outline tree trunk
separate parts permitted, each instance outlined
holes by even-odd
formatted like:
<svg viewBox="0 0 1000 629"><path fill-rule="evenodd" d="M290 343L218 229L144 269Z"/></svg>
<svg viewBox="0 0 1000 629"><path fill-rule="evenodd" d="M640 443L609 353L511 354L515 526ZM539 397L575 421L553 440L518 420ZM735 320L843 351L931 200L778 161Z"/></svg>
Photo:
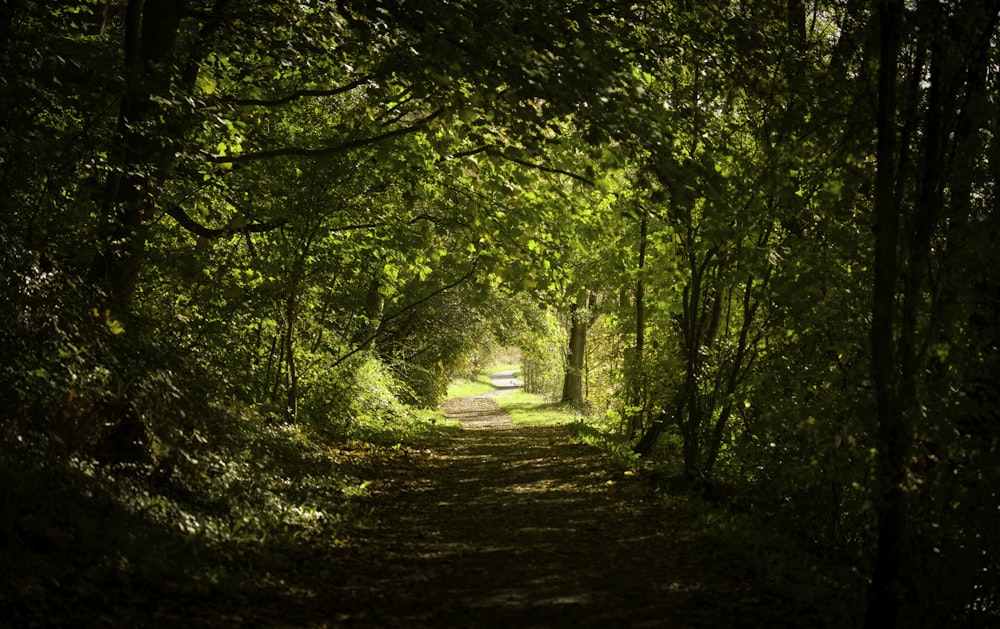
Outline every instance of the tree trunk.
<svg viewBox="0 0 1000 629"><path fill-rule="evenodd" d="M639 456L648 456L663 433L671 423L680 423L684 413L685 394L680 390L671 401L670 408L666 409L651 421L643 436L633 450Z"/></svg>
<svg viewBox="0 0 1000 629"><path fill-rule="evenodd" d="M868 597L865 627L891 629L897 625L900 601L900 580L902 564L901 542L906 518L906 504L903 489L907 435L906 419L899 409L898 382L894 344L894 316L898 271L899 199L896 193L897 144L896 137L896 89L898 59L901 43L901 30L904 7L902 0L882 0L879 5L880 61L878 79L876 199L874 213L875 255L873 309L871 332L872 367L877 412L876 453L877 512L878 518L876 555Z"/></svg>
<svg viewBox="0 0 1000 629"><path fill-rule="evenodd" d="M967 204L963 201L965 173L956 170L968 145L977 146L985 118L970 103L978 100L990 56L976 43L991 41L1000 10L991 2L962 4L963 11L950 16L938 2L919 2L915 16L922 28L916 29L916 53L909 88L914 95L907 107L908 121L901 139L896 138L896 88L905 6L902 0L883 0L880 6L881 62L879 73L878 140L875 219L875 289L873 301L872 354L878 421L876 436L876 465L878 537L866 615L866 627L893 627L898 624L904 580L902 542L907 530L909 461L915 432L922 418L921 381L925 372L927 347L934 330L928 329L929 274L936 268L934 237L950 198L953 225L962 223ZM918 128L921 145L918 177L904 171L911 128ZM913 194L912 202L903 204L905 193ZM929 52L929 71L922 61ZM918 182L912 189L903 183Z"/></svg>
<svg viewBox="0 0 1000 629"><path fill-rule="evenodd" d="M286 393L286 419L290 422L295 422L298 417L298 377L296 360L294 348L295 335L294 333L297 314L295 290L292 290L286 299L286 327L284 340L287 370Z"/></svg>
<svg viewBox="0 0 1000 629"><path fill-rule="evenodd" d="M667 427L670 417L665 410L652 420L640 440L633 449L633 452L641 457L648 456Z"/></svg>
<svg viewBox="0 0 1000 629"><path fill-rule="evenodd" d="M111 171L106 181L102 206L103 222L99 230L99 244L87 278L106 293L107 305L113 317L123 318L127 315L142 264L147 234L153 220L157 196L163 173L172 159L172 151L167 150L159 123L153 124L157 116L153 95L169 94L171 86L170 61L174 55L183 8L182 0L130 0L126 8L124 39L125 93L120 100L118 128L110 153Z"/></svg>
<svg viewBox="0 0 1000 629"><path fill-rule="evenodd" d="M804 49L806 38L806 8L804 0L787 0L787 23L788 35L791 42L796 49L800 50Z"/></svg>
<svg viewBox="0 0 1000 629"><path fill-rule="evenodd" d="M577 302L571 314L571 326L569 338L567 362L564 378L561 400L581 405L584 401L583 380L587 333L590 322L590 315L588 311L589 291L584 290L578 295Z"/></svg>
<svg viewBox="0 0 1000 629"><path fill-rule="evenodd" d="M373 348L381 326L384 313L384 298L381 293L382 283L379 275L375 274L370 278L365 295L364 306L364 320L350 338L351 343L356 347L366 350Z"/></svg>
<svg viewBox="0 0 1000 629"><path fill-rule="evenodd" d="M6 53L11 37L12 31L12 27L15 21L15 11L19 11L23 8L17 5L13 1L0 3L0 61L5 60Z"/></svg>
<svg viewBox="0 0 1000 629"><path fill-rule="evenodd" d="M700 263L694 252L689 253L691 278L683 293L682 326L684 330L683 345L685 372L681 390L686 414L678 417L681 436L685 476L694 479L701 476L701 457L702 451L701 430L704 417L699 380L703 370L703 354L713 342L717 333L721 312L721 297L711 291L711 286L705 286L710 263L717 253L713 247Z"/></svg>
<svg viewBox="0 0 1000 629"><path fill-rule="evenodd" d="M682 453L685 477L692 480L701 476L701 427L703 420L703 410L700 403L700 399L696 375L690 370L686 376L684 387L684 396L686 417L682 416L680 427L682 442Z"/></svg>
<svg viewBox="0 0 1000 629"><path fill-rule="evenodd" d="M754 359L750 348L749 335L759 302L753 301L753 277L747 278L742 301L742 319L736 353L732 359L721 396L716 396L726 400L731 400L749 363ZM707 445L707 453L703 469L704 476L709 476L718 459L726 427L732 414L734 404L730 401L725 403L720 411L713 428L710 441ZM763 284L767 284L768 272L763 280Z"/></svg>
<svg viewBox="0 0 1000 629"><path fill-rule="evenodd" d="M643 423L645 410L643 402L645 387L644 358L645 332L645 282L643 277L647 245L648 218L644 214L640 223L640 231L638 269L635 292L635 320L636 324L634 353L627 370L629 379L628 408L632 409L628 421L628 438L632 439Z"/></svg>

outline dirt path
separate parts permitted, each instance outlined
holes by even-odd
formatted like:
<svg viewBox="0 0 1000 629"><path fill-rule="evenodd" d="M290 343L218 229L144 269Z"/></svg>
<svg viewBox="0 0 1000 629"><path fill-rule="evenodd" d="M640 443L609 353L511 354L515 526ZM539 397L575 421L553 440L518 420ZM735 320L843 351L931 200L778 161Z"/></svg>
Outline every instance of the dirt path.
<svg viewBox="0 0 1000 629"><path fill-rule="evenodd" d="M355 471L367 489L339 537L314 537L263 543L258 553L247 547L242 563L215 588L180 581L103 583L93 596L74 602L74 592L67 591L65 605L84 611L62 614L66 622L49 622L50 626L226 628L241 627L489 628L596 627L740 628L823 627L821 619L768 590L756 574L724 553L691 513L658 498L641 482L623 474L604 453L580 442L570 426L514 427L491 398L478 396L448 403L446 412L459 418L466 430L388 451L358 463Z"/></svg>
<svg viewBox="0 0 1000 629"><path fill-rule="evenodd" d="M490 393L481 395L449 400L440 406L446 417L458 420L464 430L502 430L514 428L510 417L502 411L499 405L493 398L496 394Z"/></svg>
<svg viewBox="0 0 1000 629"><path fill-rule="evenodd" d="M399 459L385 473L369 501L376 520L338 559L345 572L341 583L327 582L305 614L315 620L319 611L329 626L400 627L782 627L817 626L777 597L762 590L756 577L718 554L710 541L692 527L693 521L658 504L639 483L625 480L602 452L578 442L568 426L513 428L490 398L475 397L448 404L445 411L460 418L467 430Z"/></svg>
<svg viewBox="0 0 1000 629"><path fill-rule="evenodd" d="M760 577L729 555L679 502L666 503L639 480L623 474L604 453L580 442L570 426L514 427L490 396L476 396L448 403L444 412L459 419L465 430L423 442L347 458L338 465L365 482L334 535L310 535L235 543L192 557L190 570L217 574L218 583L168 573L167 579L123 576L52 585L45 609L22 606L26 617L47 619L44 623L6 624L0 608L0 629L7 626L224 628L243 627L657 627L688 628L823 627L822 619L793 605L764 586ZM42 586L30 581L18 586L27 593Z"/></svg>

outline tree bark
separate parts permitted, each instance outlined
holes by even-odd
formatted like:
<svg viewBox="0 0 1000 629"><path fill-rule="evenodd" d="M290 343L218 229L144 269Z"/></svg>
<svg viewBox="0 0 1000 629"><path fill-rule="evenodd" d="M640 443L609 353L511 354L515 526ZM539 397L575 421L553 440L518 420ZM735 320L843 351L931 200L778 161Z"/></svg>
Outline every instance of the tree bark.
<svg viewBox="0 0 1000 629"><path fill-rule="evenodd" d="M298 375L295 351L295 327L297 318L296 297L296 290L291 290L286 299L286 310L285 314L286 324L284 343L287 369L285 411L286 419L290 422L295 422L298 417Z"/></svg>
<svg viewBox="0 0 1000 629"><path fill-rule="evenodd" d="M873 311L871 330L872 371L875 389L877 424L876 437L877 529L877 547L866 611L865 627L891 629L897 625L900 601L899 583L902 565L901 542L905 523L906 503L903 488L907 434L906 420L899 408L898 389L899 379L894 348L896 287L898 274L899 198L896 192L897 151L896 106L898 64L904 6L902 0L882 0L879 5L880 60L878 76L876 197L873 224L875 240Z"/></svg>
<svg viewBox="0 0 1000 629"><path fill-rule="evenodd" d="M643 402L645 387L644 358L645 334L645 280L643 276L644 271L647 245L648 218L644 215L641 220L640 225L638 271L635 290L635 320L636 324L634 349L628 369L629 386L628 405L632 410L628 420L628 438L632 439L643 423L645 410Z"/></svg>
<svg viewBox="0 0 1000 629"><path fill-rule="evenodd" d="M581 405L584 401L583 379L587 332L590 324L590 315L588 311L590 292L585 290L580 292L571 316L571 326L568 345L567 360L561 399L564 402L570 402Z"/></svg>
<svg viewBox="0 0 1000 629"><path fill-rule="evenodd" d="M174 55L183 9L183 0L130 0L126 8L124 38L124 59L126 90L120 101L118 127L110 155L112 169L106 181L102 205L103 223L99 231L99 246L90 267L88 279L106 293L108 310L117 318L126 318L141 266L148 231L152 223L158 189L167 156L162 137L151 127L155 114L153 95L169 93L171 80L170 61Z"/></svg>

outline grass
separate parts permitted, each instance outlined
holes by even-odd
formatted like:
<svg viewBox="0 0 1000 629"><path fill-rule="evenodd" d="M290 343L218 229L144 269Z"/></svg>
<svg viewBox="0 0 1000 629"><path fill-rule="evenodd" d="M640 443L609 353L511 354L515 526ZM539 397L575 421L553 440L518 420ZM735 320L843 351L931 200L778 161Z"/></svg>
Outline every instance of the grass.
<svg viewBox="0 0 1000 629"><path fill-rule="evenodd" d="M456 431L461 429L461 423L456 419L451 419L446 417L443 411L439 409L421 409L413 411L417 418L423 425L432 427L432 432L449 432ZM420 436L426 436L423 432Z"/></svg>
<svg viewBox="0 0 1000 629"><path fill-rule="evenodd" d="M514 377L519 377L520 373L520 365L511 363L512 364L500 364L491 366L486 370L485 374L495 374L505 372L514 372Z"/></svg>
<svg viewBox="0 0 1000 629"><path fill-rule="evenodd" d="M495 399L502 409L509 414L514 425L534 425L567 424L581 421L581 415L569 404L547 401L543 396L525 392L521 389L497 395ZM447 390L446 399L451 399L494 392L498 389L491 384L490 375L513 372L513 377L520 377L520 365L516 363L503 363L489 366L473 380L459 379L450 383Z"/></svg>
<svg viewBox="0 0 1000 629"><path fill-rule="evenodd" d="M516 390L494 397L501 408L511 416L512 422L516 425L533 425L566 424L582 421L580 413L569 404L547 401L543 396ZM491 384L490 374L513 372L514 377L520 377L520 365L515 363L491 365L473 380L459 379L452 382L447 389L446 399L451 399L494 392L498 389Z"/></svg>
<svg viewBox="0 0 1000 629"><path fill-rule="evenodd" d="M581 416L570 404L546 401L543 396L518 390L495 398L500 407L511 416L512 422L516 425L534 425L567 424L580 421Z"/></svg>
<svg viewBox="0 0 1000 629"><path fill-rule="evenodd" d="M497 388L491 382L490 375L507 372L513 372L514 377L519 377L520 365L515 363L491 365L473 379L462 378L452 381L449 385L446 394L446 399L452 399L495 392Z"/></svg>
<svg viewBox="0 0 1000 629"><path fill-rule="evenodd" d="M492 385L488 376L484 374L480 374L475 380L461 379L456 380L449 384L446 395L446 399L451 399L493 392L497 389Z"/></svg>

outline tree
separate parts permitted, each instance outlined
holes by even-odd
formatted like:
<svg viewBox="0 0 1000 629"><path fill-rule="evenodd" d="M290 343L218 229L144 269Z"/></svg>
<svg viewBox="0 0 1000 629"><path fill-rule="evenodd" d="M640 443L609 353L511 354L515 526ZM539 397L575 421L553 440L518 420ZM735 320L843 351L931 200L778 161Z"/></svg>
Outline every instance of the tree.
<svg viewBox="0 0 1000 629"><path fill-rule="evenodd" d="M912 10L902 2L886 0L880 4L877 19L880 34L877 114L878 166L873 222L875 237L875 276L872 324L872 372L877 402L876 465L878 488L878 541L865 623L869 627L890 627L899 625L905 579L903 557L913 488L910 480L914 440L926 420L923 412L929 393L925 376L929 349L936 339L946 340L949 334L935 324L942 296L929 277L941 265L940 244L953 241L968 222L977 194L969 170L975 169L975 154L981 153L981 131L989 126L984 97L988 93L987 68L996 45L999 8L990 3L967 1L947 11L936 2L919 2ZM908 59L900 63L904 49Z"/></svg>
<svg viewBox="0 0 1000 629"><path fill-rule="evenodd" d="M594 318L594 310L597 306L597 300L596 295L586 290L581 290L570 313L570 329L566 354L566 365L562 390L561 401L577 404L583 404L585 400L584 381L587 333Z"/></svg>

